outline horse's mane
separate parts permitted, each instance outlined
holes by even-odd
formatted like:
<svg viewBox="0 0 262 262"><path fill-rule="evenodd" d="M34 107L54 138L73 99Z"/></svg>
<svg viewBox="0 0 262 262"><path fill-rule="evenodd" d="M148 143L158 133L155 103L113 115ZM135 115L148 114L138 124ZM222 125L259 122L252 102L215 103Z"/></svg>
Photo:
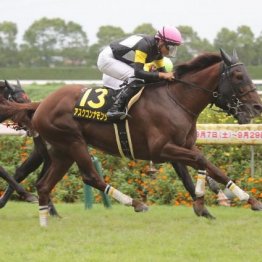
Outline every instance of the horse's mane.
<svg viewBox="0 0 262 262"><path fill-rule="evenodd" d="M212 53L206 52L194 58L188 62L180 64L175 67L175 70L176 78L181 78L182 76L183 75L187 73L201 70L210 66L221 61L222 61L221 56L217 53Z"/></svg>

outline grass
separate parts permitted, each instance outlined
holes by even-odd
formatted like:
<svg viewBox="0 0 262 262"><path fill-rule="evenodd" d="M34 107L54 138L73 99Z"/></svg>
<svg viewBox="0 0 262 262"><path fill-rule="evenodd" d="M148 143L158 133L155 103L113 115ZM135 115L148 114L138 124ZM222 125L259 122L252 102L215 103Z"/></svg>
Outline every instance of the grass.
<svg viewBox="0 0 262 262"><path fill-rule="evenodd" d="M32 101L40 101L48 96L48 95L64 85L63 83L59 84L55 84L49 83L51 84L41 85L43 86L34 84L23 87L23 88L28 95Z"/></svg>
<svg viewBox="0 0 262 262"><path fill-rule="evenodd" d="M184 261L188 262L195 261L224 261L261 261L261 246L262 238L261 213L256 213L244 208L232 208L214 207L209 210L218 218L214 221L209 221L203 218L199 218L194 215L192 209L187 207L152 206L149 212L140 214L133 212L132 208L116 205L111 209L106 209L101 205L94 205L93 210L85 210L83 204L58 204L57 207L63 219L49 218L49 228L39 228L37 206L25 203L12 202L0 211L0 228L1 232L0 261L8 261L12 262L21 261L43 262L48 261L56 262L109 261L133 262Z"/></svg>

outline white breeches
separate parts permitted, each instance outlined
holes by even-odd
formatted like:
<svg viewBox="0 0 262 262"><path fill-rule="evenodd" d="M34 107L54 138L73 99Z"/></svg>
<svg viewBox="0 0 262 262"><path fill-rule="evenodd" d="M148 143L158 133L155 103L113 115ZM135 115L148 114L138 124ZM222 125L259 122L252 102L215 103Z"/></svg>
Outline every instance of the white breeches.
<svg viewBox="0 0 262 262"><path fill-rule="evenodd" d="M122 81L128 80L129 78L134 76L134 69L130 66L114 58L112 51L110 47L107 47L99 54L97 64L98 68L103 74L103 82L104 86L109 87L113 89L121 89L120 85L124 82Z"/></svg>

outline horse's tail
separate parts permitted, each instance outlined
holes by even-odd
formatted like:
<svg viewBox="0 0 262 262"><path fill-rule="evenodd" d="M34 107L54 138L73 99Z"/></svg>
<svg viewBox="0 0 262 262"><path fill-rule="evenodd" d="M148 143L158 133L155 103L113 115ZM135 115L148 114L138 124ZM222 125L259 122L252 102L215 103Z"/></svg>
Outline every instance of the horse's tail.
<svg viewBox="0 0 262 262"><path fill-rule="evenodd" d="M40 104L40 102L24 103L19 103L7 101L5 101L0 104L0 115L2 111L3 112L4 112L5 117L10 119L16 123L20 126L25 126L29 129L31 130L32 129L31 120L34 113Z"/></svg>

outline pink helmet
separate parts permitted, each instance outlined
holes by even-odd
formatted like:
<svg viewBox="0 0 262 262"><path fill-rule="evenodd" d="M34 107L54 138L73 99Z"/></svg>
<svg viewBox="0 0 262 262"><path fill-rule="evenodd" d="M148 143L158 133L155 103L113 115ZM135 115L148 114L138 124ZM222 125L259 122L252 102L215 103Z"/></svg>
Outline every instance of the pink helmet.
<svg viewBox="0 0 262 262"><path fill-rule="evenodd" d="M162 40L167 43L178 45L180 45L182 42L182 38L181 34L177 28L170 26L165 26L159 30L155 36L155 38L161 39Z"/></svg>

